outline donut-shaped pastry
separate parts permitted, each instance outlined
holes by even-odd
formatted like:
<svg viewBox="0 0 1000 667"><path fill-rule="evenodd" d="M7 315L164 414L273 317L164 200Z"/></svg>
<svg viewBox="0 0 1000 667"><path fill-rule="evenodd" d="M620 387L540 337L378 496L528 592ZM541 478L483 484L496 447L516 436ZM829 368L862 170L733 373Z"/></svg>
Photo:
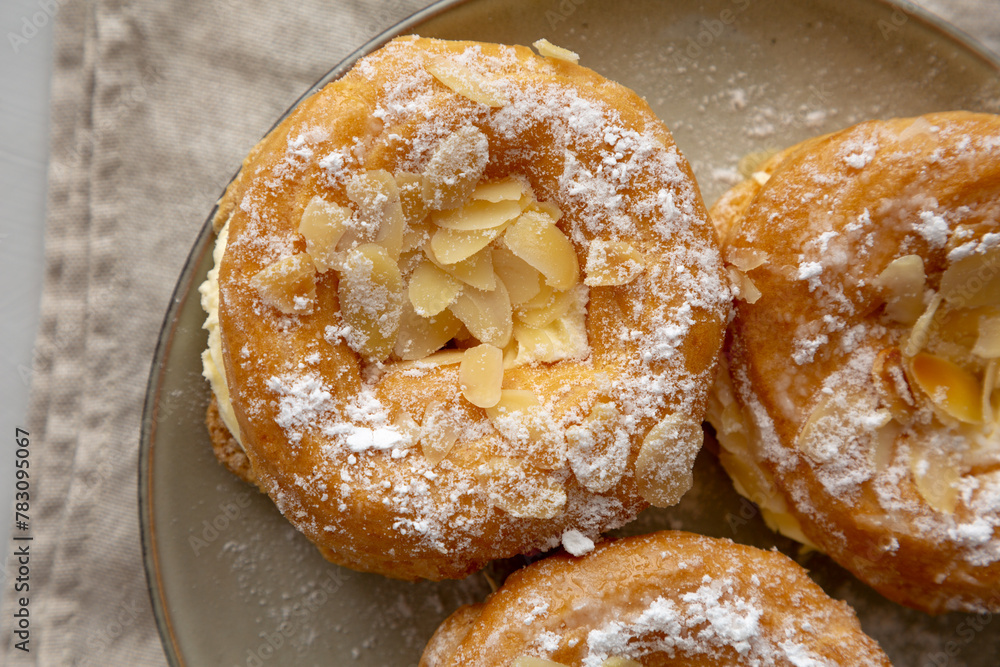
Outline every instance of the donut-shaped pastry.
<svg viewBox="0 0 1000 667"><path fill-rule="evenodd" d="M824 552L890 599L927 612L1000 610L1000 177L1000 116L951 111L914 118L867 122L781 152L713 209L725 233L724 254L740 296L725 349L730 373L722 373L709 415L722 443L721 459L740 492L759 503L771 526Z"/></svg>
<svg viewBox="0 0 1000 667"><path fill-rule="evenodd" d="M492 559L555 547L569 530L590 537L631 520L648 503L672 505L691 484L691 467L702 442L701 423L731 298L714 232L688 166L666 129L636 94L575 64L575 54L539 41L542 58L523 47L402 37L359 61L349 73L302 103L254 149L219 206L220 263L203 290L219 345L205 354L223 418L243 445L251 475L287 517L336 563L402 578L461 577Z"/></svg>
<svg viewBox="0 0 1000 667"><path fill-rule="evenodd" d="M419 667L568 667L745 666L749 665L835 667L846 665L861 667L891 664L876 642L863 633L853 610L844 602L831 599L808 576L805 570L783 554L683 532L666 531L599 544L593 552L577 559L564 554L540 560L512 574L486 602L461 608L442 623L425 650Z"/></svg>

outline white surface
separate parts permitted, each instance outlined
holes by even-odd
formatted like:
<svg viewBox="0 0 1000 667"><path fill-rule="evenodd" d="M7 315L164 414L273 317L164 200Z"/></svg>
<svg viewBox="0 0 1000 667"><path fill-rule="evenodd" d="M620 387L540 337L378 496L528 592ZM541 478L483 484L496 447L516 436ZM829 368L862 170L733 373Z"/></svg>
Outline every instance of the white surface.
<svg viewBox="0 0 1000 667"><path fill-rule="evenodd" d="M36 363L33 348L38 319L43 272L43 244L48 148L48 108L53 46L51 11L59 5L54 1L47 12L37 0L8 0L0 4L0 34L4 35L0 49L0 201L3 207L0 220L0 388L0 535L5 535L10 528L13 515L15 428L25 425L31 372ZM5 581L0 587L0 598L7 593L8 586ZM8 557L5 552L0 557L0 563ZM34 440L31 447L42 445Z"/></svg>

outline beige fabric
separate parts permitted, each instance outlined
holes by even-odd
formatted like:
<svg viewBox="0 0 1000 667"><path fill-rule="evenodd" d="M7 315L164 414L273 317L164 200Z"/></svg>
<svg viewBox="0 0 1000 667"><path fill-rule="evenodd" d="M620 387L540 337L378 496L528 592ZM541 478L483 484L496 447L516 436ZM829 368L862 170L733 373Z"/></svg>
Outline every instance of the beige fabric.
<svg viewBox="0 0 1000 667"><path fill-rule="evenodd" d="M31 653L11 649L10 622L1 623L0 663L50 665L143 665L164 663L163 651L154 625L141 560L137 505L137 446L145 388L156 339L178 274L212 204L241 160L267 127L312 83L355 48L424 4L428 0L270 2L242 0L130 2L68 0L60 6L55 27L56 54L52 85L51 154L44 290L28 422L33 444L34 497L32 517L35 538L31 545ZM3 618L10 619L14 600L5 582Z"/></svg>
<svg viewBox="0 0 1000 667"><path fill-rule="evenodd" d="M328 69L364 41L423 5L427 0L308 0L276 3L259 0L172 0L131 2L59 0L52 98L50 186L46 241L46 273L29 420L32 435L34 482L31 599L31 654L13 650L6 630L0 646L0 664L161 665L165 659L152 618L141 561L136 501L137 446L142 405L151 356L174 283L207 212L243 156L275 118ZM936 10L977 5L982 11L954 17L995 48L1000 48L1000 21L994 0L928 0ZM9 628L14 599L7 581L0 627Z"/></svg>

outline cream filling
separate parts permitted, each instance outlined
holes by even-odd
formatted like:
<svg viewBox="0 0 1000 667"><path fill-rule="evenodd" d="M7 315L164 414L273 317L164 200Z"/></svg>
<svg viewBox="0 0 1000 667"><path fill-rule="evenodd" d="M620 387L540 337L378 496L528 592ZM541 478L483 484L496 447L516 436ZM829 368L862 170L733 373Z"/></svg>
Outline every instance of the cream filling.
<svg viewBox="0 0 1000 667"><path fill-rule="evenodd" d="M749 414L737 403L727 361L723 358L710 394L705 417L715 429L721 448L719 454L720 462L731 478L737 492L758 505L764 520L769 528L817 551L823 551L806 537L798 520L790 511L787 504L777 488L772 475L757 463L752 453L754 434L753 423Z"/></svg>
<svg viewBox="0 0 1000 667"><path fill-rule="evenodd" d="M205 281L200 285L201 305L207 316L203 326L209 333L208 348L202 353L203 375L209 382L217 400L220 414L226 426L237 442L242 446L239 426L230 399L223 358L218 312L219 304L219 270L228 240L228 220L219 231L213 252L214 265L208 273Z"/></svg>

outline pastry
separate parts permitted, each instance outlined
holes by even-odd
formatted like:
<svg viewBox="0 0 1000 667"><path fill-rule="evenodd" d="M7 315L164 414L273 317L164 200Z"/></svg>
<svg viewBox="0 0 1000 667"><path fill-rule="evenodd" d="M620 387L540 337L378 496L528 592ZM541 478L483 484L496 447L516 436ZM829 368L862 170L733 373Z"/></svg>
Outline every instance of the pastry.
<svg viewBox="0 0 1000 667"><path fill-rule="evenodd" d="M546 558L512 574L501 588L484 603L460 608L442 624L426 648L419 667L615 667L772 665L828 667L890 665L877 643L863 633L852 609L846 603L831 599L809 578L804 569L782 554L688 533L666 531L599 544L594 551L580 558L562 555Z"/></svg>
<svg viewBox="0 0 1000 667"><path fill-rule="evenodd" d="M799 145L775 155L745 184L722 199L712 212L724 234L724 255L739 298L726 345L726 361L708 414L722 445L721 460L742 493L759 504L772 527L825 553L890 599L927 612L1000 610L1000 208L1000 117L963 111L864 123Z"/></svg>
<svg viewBox="0 0 1000 667"><path fill-rule="evenodd" d="M528 48L405 37L360 60L349 73L298 105L251 153L218 206L217 265L203 289L211 340L204 364L215 389L217 412L246 455L246 468L215 428L216 447L234 470L266 490L283 514L336 563L397 578L462 577L492 559L552 548L568 534L590 538L632 519L646 504L671 505L690 485L694 458L702 443L701 423L731 298L715 236L689 168L666 129L636 94L576 64L576 55L540 40L538 57Z"/></svg>

